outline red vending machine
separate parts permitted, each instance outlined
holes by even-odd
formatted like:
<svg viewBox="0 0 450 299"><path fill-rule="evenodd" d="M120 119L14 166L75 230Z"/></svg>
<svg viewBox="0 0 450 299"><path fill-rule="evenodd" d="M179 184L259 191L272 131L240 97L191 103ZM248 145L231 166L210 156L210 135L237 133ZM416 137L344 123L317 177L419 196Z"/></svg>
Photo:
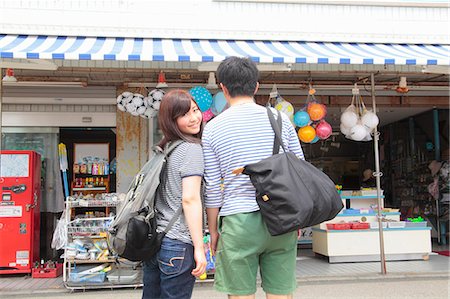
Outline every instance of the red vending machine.
<svg viewBox="0 0 450 299"><path fill-rule="evenodd" d="M11 150L5 150L0 152L0 189L1 193L0 204L0 274L31 273L34 262L39 260L40 207L40 191L41 159L39 154L33 151Z"/></svg>

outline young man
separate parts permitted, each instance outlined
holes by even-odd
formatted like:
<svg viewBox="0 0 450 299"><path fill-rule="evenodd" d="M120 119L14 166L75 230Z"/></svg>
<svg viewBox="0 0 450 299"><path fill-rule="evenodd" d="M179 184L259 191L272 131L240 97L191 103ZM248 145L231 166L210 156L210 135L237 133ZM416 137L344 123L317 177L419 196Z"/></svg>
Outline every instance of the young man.
<svg viewBox="0 0 450 299"><path fill-rule="evenodd" d="M271 236L261 217L256 199L255 190L248 176L242 174L236 175L231 172L248 164L257 162L272 155L274 133L269 121L266 108L256 104L253 97L259 88L258 71L254 62L246 58L229 57L219 65L216 75L230 107L207 124L202 137L205 165L206 194L205 201L212 244L216 257L215 288L219 291L226 292L230 298L254 298L256 290L256 279L258 268L260 268L263 289L269 298L292 298L292 294L296 287L296 275L297 231L278 236ZM282 113L282 137L286 149L293 152L300 158L305 159L295 130L287 116ZM276 118L276 111L272 110Z"/></svg>

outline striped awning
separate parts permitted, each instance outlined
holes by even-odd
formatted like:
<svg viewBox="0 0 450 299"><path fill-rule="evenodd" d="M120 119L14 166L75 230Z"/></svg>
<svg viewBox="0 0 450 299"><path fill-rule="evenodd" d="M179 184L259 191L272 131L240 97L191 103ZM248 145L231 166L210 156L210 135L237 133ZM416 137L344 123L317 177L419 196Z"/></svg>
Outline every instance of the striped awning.
<svg viewBox="0 0 450 299"><path fill-rule="evenodd" d="M128 61L162 61L195 62L218 62L229 56L247 56L259 63L301 63L324 64L371 64L412 65L450 65L450 45L398 44L354 43L324 42L278 41L220 40L137 38L86 37L19 35L0 34L0 58L50 59L73 60L105 60Z"/></svg>

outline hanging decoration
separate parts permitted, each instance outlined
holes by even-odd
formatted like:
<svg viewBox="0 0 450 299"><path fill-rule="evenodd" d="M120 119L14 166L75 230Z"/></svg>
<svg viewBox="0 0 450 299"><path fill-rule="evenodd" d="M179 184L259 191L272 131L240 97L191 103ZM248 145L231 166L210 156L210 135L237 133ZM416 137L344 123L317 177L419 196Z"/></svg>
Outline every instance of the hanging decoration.
<svg viewBox="0 0 450 299"><path fill-rule="evenodd" d="M213 98L210 92L205 87L201 86L195 86L189 90L189 92L196 102L202 112L204 112L208 110L211 106L213 102Z"/></svg>
<svg viewBox="0 0 450 299"><path fill-rule="evenodd" d="M372 140L371 133L375 127L379 124L379 120L376 114L370 110L366 109L363 101L360 95L359 90L356 83L352 91L352 100L351 105L347 107L345 111L342 114L340 120L341 121L340 128L342 134L348 139L356 141L368 141Z"/></svg>
<svg viewBox="0 0 450 299"><path fill-rule="evenodd" d="M292 123L294 123L294 109L293 105L282 97L278 91L277 88L276 84L274 84L271 91L269 95L269 100L267 104L267 105L272 107L288 116Z"/></svg>
<svg viewBox="0 0 450 299"><path fill-rule="evenodd" d="M134 93L127 91L124 92L117 97L117 108L123 112L127 112L135 116L140 116L144 118L152 118L156 116L158 112L162 99L165 93L162 89L154 89L148 93L148 96L144 96L146 89L142 86L137 93Z"/></svg>
<svg viewBox="0 0 450 299"><path fill-rule="evenodd" d="M332 133L332 128L330 124L324 120L327 113L327 109L325 105L321 103L316 99L314 95L316 91L309 84L309 90L307 99L304 107L300 110L295 113L293 119L295 126L299 127L298 135L301 141L305 143L315 143L319 140L324 140L330 137Z"/></svg>
<svg viewBox="0 0 450 299"><path fill-rule="evenodd" d="M219 114L225 110L227 106L227 102L224 94L221 90L220 92L217 92L213 97L213 101L210 109L214 115L218 115Z"/></svg>

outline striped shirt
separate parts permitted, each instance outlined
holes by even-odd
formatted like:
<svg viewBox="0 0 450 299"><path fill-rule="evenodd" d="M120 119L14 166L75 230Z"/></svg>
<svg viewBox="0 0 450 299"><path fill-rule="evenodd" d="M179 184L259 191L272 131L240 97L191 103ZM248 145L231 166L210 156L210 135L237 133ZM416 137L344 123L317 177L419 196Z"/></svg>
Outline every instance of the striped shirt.
<svg viewBox="0 0 450 299"><path fill-rule="evenodd" d="M158 196L155 205L157 212L157 231L160 232L165 229L175 213L182 205L182 179L191 176L203 176L204 168L204 162L201 145L187 142L183 142L178 147L173 150L168 159L167 166L167 177L166 184L163 189L162 197ZM172 239L176 239L188 244L192 244L191 238L184 214L183 212L166 235L166 236Z"/></svg>
<svg viewBox="0 0 450 299"><path fill-rule="evenodd" d="M202 138L204 159L205 159L205 207L210 208L220 208L219 216L223 216L256 211L259 210L256 200L256 191L248 176L243 174L239 175L232 174L233 170L251 163L255 163L272 155L274 134L268 118L266 108L253 102L232 106L209 122L205 127ZM300 158L305 159L295 129L286 115L282 113L282 139L286 150L293 152ZM272 109L274 113L276 118L276 110Z"/></svg>

